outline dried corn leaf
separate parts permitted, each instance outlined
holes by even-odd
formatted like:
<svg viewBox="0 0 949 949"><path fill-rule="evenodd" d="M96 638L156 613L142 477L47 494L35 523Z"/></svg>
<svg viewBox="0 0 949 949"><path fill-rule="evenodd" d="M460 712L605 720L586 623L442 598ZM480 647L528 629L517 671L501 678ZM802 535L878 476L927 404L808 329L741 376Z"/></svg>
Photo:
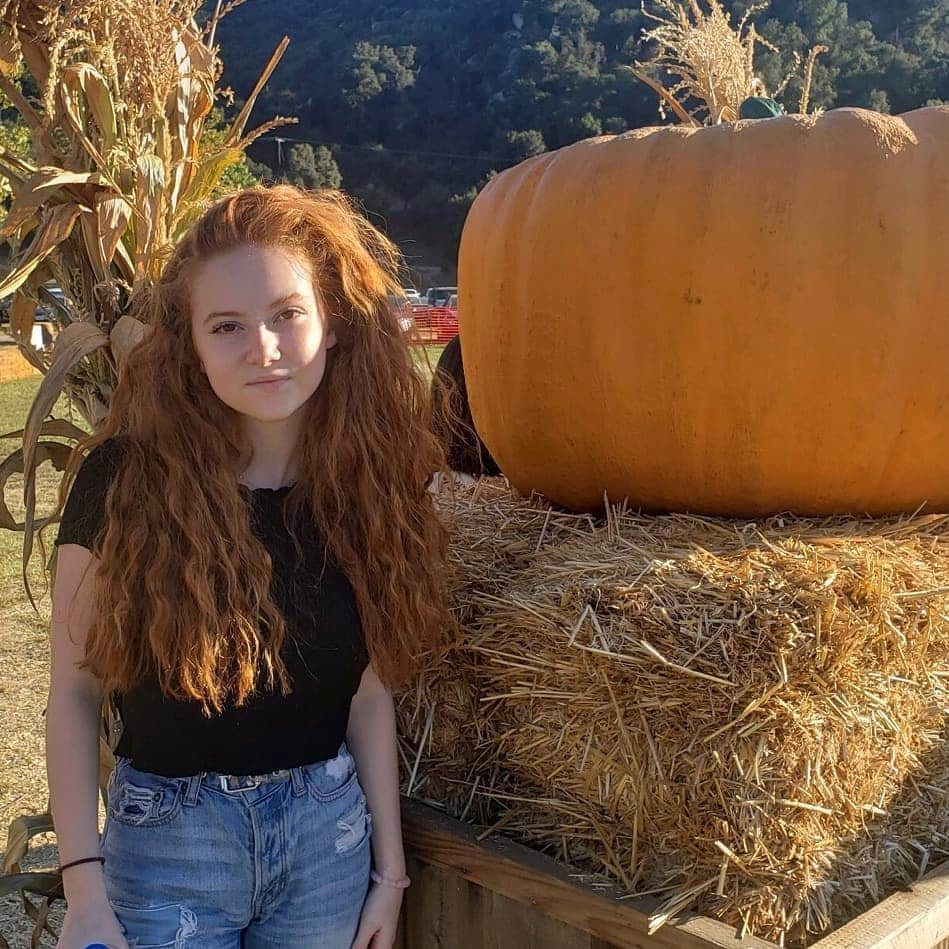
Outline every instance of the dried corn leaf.
<svg viewBox="0 0 949 949"><path fill-rule="evenodd" d="M56 899L63 899L62 888L48 896L41 891L38 895L44 895L43 905L38 906L29 899L27 894L42 886L42 882L38 881L34 884L28 883L21 888L21 897L24 910L26 914L35 924L31 937L30 945L31 949L42 949L42 937L45 931L54 939L58 938L58 934L49 926L48 919L51 908Z"/></svg>
<svg viewBox="0 0 949 949"><path fill-rule="evenodd" d="M111 265L118 252L120 268L126 280L131 283L134 268L127 252L122 244L122 240L128 226L132 211L129 201L122 196L104 193L96 195L95 206L102 256L107 265Z"/></svg>
<svg viewBox="0 0 949 949"><path fill-rule="evenodd" d="M41 373L45 373L48 365L43 353L38 350L30 344L23 341L19 341L18 346L19 352L27 362Z"/></svg>
<svg viewBox="0 0 949 949"><path fill-rule="evenodd" d="M226 147L237 147L242 139L245 127L258 97L281 59L289 43L289 37L284 36L278 45L261 74L255 86L225 136L223 142Z"/></svg>
<svg viewBox="0 0 949 949"><path fill-rule="evenodd" d="M10 79L0 73L0 89L9 100L29 127L34 139L34 144L41 143L52 150L52 145L48 130L40 114L35 111L21 92L18 86Z"/></svg>
<svg viewBox="0 0 949 949"><path fill-rule="evenodd" d="M104 156L108 156L116 144L117 134L116 112L109 86L101 73L88 63L77 63L63 70L62 81L69 86L74 98L81 91L86 105L99 133L100 149Z"/></svg>
<svg viewBox="0 0 949 949"><path fill-rule="evenodd" d="M83 439L88 433L71 422L64 419L51 419L43 422L39 432L39 437L61 437L77 441ZM15 431L0 435L0 439L22 439L25 433L25 429Z"/></svg>
<svg viewBox="0 0 949 949"><path fill-rule="evenodd" d="M53 311L53 316L63 325L67 325L73 321L73 315L70 311L66 302L55 294L44 283L40 283L37 287L37 292L39 300Z"/></svg>
<svg viewBox="0 0 949 949"><path fill-rule="evenodd" d="M38 210L45 205L49 205L56 199L56 203L81 202L83 198L81 192L77 193L76 186L85 187L98 184L99 174L94 172L71 172L58 168L41 168L32 173L28 179L21 184L14 184L12 188L15 198L14 203L0 228L0 236L9 237L35 217ZM67 191L65 195L58 194L61 191Z"/></svg>
<svg viewBox="0 0 949 949"><path fill-rule="evenodd" d="M27 815L16 818L10 825L7 840L7 847L3 858L2 871L4 875L16 872L22 859L28 851L31 839L37 836L54 832L52 815L48 813L37 815Z"/></svg>
<svg viewBox="0 0 949 949"><path fill-rule="evenodd" d="M8 182L14 191L20 185L28 181L31 175L36 170L29 163L0 147L0 173Z"/></svg>
<svg viewBox="0 0 949 949"><path fill-rule="evenodd" d="M49 45L46 41L44 23L47 13L46 5L38 2L27 2L20 0L10 12L15 13L15 21L11 22L9 17L4 25L8 29L16 32L19 51L30 74L41 89L45 87L48 79L50 66Z"/></svg>
<svg viewBox="0 0 949 949"><path fill-rule="evenodd" d="M170 205L177 209L194 176L195 166L199 153L201 125L213 107L214 89L213 77L215 73L212 51L202 43L199 35L191 30L186 30L176 45L175 54L182 77L177 90L175 100L175 113L170 119L172 135L172 154L175 164L173 179L171 183Z"/></svg>
<svg viewBox="0 0 949 949"><path fill-rule="evenodd" d="M200 205L212 192L218 183L223 172L236 161L240 159L242 152L239 148L229 148L205 155L194 163L194 170L191 182L183 198L183 204L200 214ZM187 228L193 215L181 216L178 225L176 237Z"/></svg>
<svg viewBox="0 0 949 949"><path fill-rule="evenodd" d="M26 522L16 522L6 503L5 494L6 484L11 476L25 472L24 453L23 448L18 448L0 463L0 528L17 531L26 531ZM61 442L43 442L34 445L31 462L33 471L46 461L51 462L57 471L64 472L72 451L71 446ZM31 519L31 528L39 529L48 522L48 518L35 525Z"/></svg>
<svg viewBox="0 0 949 949"><path fill-rule="evenodd" d="M45 211L28 250L22 259L18 260L15 268L0 283L0 297L6 296L21 287L50 254L69 236L81 209L73 204L51 206Z"/></svg>
<svg viewBox="0 0 949 949"><path fill-rule="evenodd" d="M90 211L84 211L80 214L79 221L84 245L86 252L86 258L99 283L104 283L108 280L109 267L104 255L98 221L98 215Z"/></svg>
<svg viewBox="0 0 949 949"><path fill-rule="evenodd" d="M33 548L35 503L35 470L38 464L38 456L34 455L42 425L49 415L69 375L82 360L92 353L108 344L108 336L94 324L83 322L75 322L64 328L58 335L54 345L51 363L29 412L25 429L23 449L24 493L25 519L24 525L23 574L24 586L31 604L35 606L27 575L27 568Z"/></svg>
<svg viewBox="0 0 949 949"><path fill-rule="evenodd" d="M108 173L108 165L100 150L90 137L85 114L84 100L81 95L81 86L73 67L68 67L63 71L62 80L57 88L59 102L63 113L75 137L100 172Z"/></svg>
<svg viewBox="0 0 949 949"><path fill-rule="evenodd" d="M164 242L161 227L163 222L162 211L165 183L165 166L156 155L144 155L139 158L137 165L134 205L138 212L134 220L135 242L135 282L154 279L159 269L159 262L155 260L154 250Z"/></svg>
<svg viewBox="0 0 949 949"><path fill-rule="evenodd" d="M17 340L28 342L31 338L37 305L36 299L30 294L26 288L21 288L15 296L11 305L9 315L11 335Z"/></svg>
<svg viewBox="0 0 949 949"><path fill-rule="evenodd" d="M129 354L146 336L150 328L136 318L126 313L117 321L110 334L110 347L116 362L117 371L120 378L124 372Z"/></svg>
<svg viewBox="0 0 949 949"><path fill-rule="evenodd" d="M0 898L13 893L31 892L43 896L52 895L59 899L63 899L61 874L49 872L28 872L0 876Z"/></svg>

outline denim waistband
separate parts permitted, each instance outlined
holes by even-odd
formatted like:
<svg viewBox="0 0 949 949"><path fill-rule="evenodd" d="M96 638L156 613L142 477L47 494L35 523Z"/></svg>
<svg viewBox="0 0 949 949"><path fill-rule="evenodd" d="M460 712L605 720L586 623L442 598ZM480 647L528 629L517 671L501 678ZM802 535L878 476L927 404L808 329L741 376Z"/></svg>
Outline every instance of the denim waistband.
<svg viewBox="0 0 949 949"><path fill-rule="evenodd" d="M297 767L256 775L233 775L203 772L199 777L224 791L237 791L254 788L266 784L283 782L289 780L294 782L296 771L302 777L303 768Z"/></svg>
<svg viewBox="0 0 949 949"><path fill-rule="evenodd" d="M187 805L194 805L197 801L199 788L204 785L229 793L238 793L245 790L255 789L263 785L286 782L291 784L294 796L300 796L306 791L304 773L313 768L324 767L330 762L345 757L351 760L351 755L344 741L335 758L300 766L254 775L237 775L214 772L202 772L184 779L186 783L183 802Z"/></svg>
<svg viewBox="0 0 949 949"><path fill-rule="evenodd" d="M238 794L243 791L252 790L266 785L290 780L294 797L305 793L305 786L302 767L293 768L261 775L232 775L204 772L182 779L185 785L183 797L183 805L192 806L197 803L200 787L205 786L219 791Z"/></svg>

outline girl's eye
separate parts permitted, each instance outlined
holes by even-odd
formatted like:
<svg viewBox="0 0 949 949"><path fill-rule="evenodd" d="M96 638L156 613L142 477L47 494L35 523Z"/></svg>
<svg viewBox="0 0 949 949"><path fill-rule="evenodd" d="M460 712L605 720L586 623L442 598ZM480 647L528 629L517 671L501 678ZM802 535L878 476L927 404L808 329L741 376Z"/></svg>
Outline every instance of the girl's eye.
<svg viewBox="0 0 949 949"><path fill-rule="evenodd" d="M239 328L238 324L231 322L225 322L216 325L212 330L212 334L220 334L229 335Z"/></svg>
<svg viewBox="0 0 949 949"><path fill-rule="evenodd" d="M303 311L295 308L289 308L278 313L278 319L287 320L291 320L298 316L303 314Z"/></svg>

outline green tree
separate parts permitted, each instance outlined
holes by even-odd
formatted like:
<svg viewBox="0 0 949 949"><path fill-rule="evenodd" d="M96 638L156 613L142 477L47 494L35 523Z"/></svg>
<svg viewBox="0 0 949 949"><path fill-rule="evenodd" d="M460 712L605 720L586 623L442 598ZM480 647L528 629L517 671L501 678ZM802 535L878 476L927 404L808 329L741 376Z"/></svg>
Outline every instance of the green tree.
<svg viewBox="0 0 949 949"><path fill-rule="evenodd" d="M511 131L507 133L508 152L513 161L519 161L540 154L547 149L541 132L535 129L521 131Z"/></svg>
<svg viewBox="0 0 949 949"><path fill-rule="evenodd" d="M312 190L324 188L337 188L341 186L342 178L335 160L329 149L322 145L314 149L309 143L298 143L290 146L285 180L299 187Z"/></svg>
<svg viewBox="0 0 949 949"><path fill-rule="evenodd" d="M350 73L350 83L343 93L345 99L352 108L366 103L387 89L403 92L415 83L415 46L392 47L364 42L357 42L352 54L353 63Z"/></svg>

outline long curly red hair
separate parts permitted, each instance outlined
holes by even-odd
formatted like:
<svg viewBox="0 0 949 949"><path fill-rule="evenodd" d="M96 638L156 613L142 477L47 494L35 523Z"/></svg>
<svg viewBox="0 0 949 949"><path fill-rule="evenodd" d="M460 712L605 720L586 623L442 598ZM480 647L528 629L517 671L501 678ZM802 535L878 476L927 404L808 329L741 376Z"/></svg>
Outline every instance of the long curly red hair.
<svg viewBox="0 0 949 949"><path fill-rule="evenodd" d="M197 264L238 245L280 246L308 259L337 340L321 383L308 404L298 448L298 477L287 498L288 514L310 511L329 551L354 588L367 650L375 671L390 689L400 686L425 658L439 653L454 627L448 603L447 537L426 487L433 472L444 468L444 454L430 431L427 387L418 374L387 295L397 290L398 250L337 191L306 192L282 185L245 190L213 204L178 243L159 280L134 309L152 330L130 355L102 428L82 444L67 472L62 498L83 454L108 438L121 438L123 458L106 497L106 518L94 586L94 620L87 637L85 664L109 690L126 691L153 669L166 695L200 701L207 712L243 702L262 685L287 691L290 685L280 654L285 622L269 596L272 567L267 551L251 532L248 505L240 495L238 478L252 457L235 412L218 400L200 369L190 330L189 285Z"/></svg>

